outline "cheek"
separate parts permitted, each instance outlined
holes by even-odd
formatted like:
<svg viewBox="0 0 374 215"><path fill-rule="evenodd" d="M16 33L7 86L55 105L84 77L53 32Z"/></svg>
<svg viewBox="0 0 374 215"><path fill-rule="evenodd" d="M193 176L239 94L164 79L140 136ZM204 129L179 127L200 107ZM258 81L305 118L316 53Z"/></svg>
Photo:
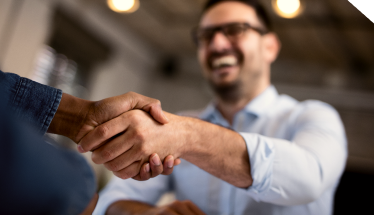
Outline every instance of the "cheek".
<svg viewBox="0 0 374 215"><path fill-rule="evenodd" d="M197 53L198 59L200 63L203 67L206 67L207 59L207 57L206 50L202 48L198 48Z"/></svg>
<svg viewBox="0 0 374 215"><path fill-rule="evenodd" d="M259 65L261 61L261 55L262 51L260 46L259 45L258 41L252 41L250 42L242 43L240 49L241 51L242 49L243 57L243 66L246 67L256 67L256 65Z"/></svg>

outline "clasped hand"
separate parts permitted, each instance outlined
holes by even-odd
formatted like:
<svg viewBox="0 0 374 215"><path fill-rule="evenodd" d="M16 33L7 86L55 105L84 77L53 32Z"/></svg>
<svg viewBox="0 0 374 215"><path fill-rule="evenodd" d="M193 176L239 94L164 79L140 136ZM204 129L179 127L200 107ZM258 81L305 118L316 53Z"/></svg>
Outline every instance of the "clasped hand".
<svg viewBox="0 0 374 215"><path fill-rule="evenodd" d="M123 179L132 178L139 180L146 180L150 177L154 177L160 170L153 170L151 175L148 162L156 169L160 167L161 162L156 160L160 159L164 160L164 174L171 173L174 162L173 157L179 157L182 146L182 140L178 139L177 128L175 125L176 116L168 114L172 121L166 124L162 124L153 119L148 113L142 110L133 110L124 113L117 117L109 121L98 126L81 140L80 144L84 150L94 150L92 154L92 160L97 164L104 164L105 167L113 172L118 177ZM151 154L156 152L159 154Z"/></svg>
<svg viewBox="0 0 374 215"><path fill-rule="evenodd" d="M80 99L64 94L57 112L51 124L49 131L67 136L78 144L78 150L82 153L92 150L92 160L97 164L102 164L117 176L123 179L132 178L139 180L147 180L160 174L169 175L173 170L173 166L180 164L179 156L176 152L180 142L173 133L173 129L161 108L161 104L158 100L146 97L136 93L131 92L118 96L109 98L96 102L92 102ZM161 133L166 131L166 127L169 133L167 136ZM73 112L74 104L78 104ZM69 115L70 112L79 113ZM169 113L168 117L175 117ZM173 144L164 145L172 141Z"/></svg>

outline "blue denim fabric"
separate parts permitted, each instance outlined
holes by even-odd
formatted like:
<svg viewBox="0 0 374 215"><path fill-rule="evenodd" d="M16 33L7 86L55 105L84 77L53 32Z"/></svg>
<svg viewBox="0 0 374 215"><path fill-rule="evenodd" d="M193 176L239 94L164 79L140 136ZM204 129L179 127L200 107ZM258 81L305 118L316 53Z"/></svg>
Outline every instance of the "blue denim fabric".
<svg viewBox="0 0 374 215"><path fill-rule="evenodd" d="M87 206L96 190L96 184L93 172L83 157L75 152L57 148L43 141L40 135L32 128L17 120L9 109L8 102L12 109L17 111L17 115L21 116L29 122L33 121L33 124L41 123L36 129L43 132L47 129L48 125L56 110L61 96L61 91L40 85L13 74L4 73L0 72L0 170L1 174L0 181L0 214L80 214ZM44 118L42 114L49 115ZM18 106L11 106L18 103ZM36 101L40 99L44 101Z"/></svg>
<svg viewBox="0 0 374 215"><path fill-rule="evenodd" d="M0 70L0 78L2 89L5 99L17 117L22 119L25 122L33 125L40 134L44 134L47 130L56 112L62 96L62 91L30 80L11 73L4 73Z"/></svg>

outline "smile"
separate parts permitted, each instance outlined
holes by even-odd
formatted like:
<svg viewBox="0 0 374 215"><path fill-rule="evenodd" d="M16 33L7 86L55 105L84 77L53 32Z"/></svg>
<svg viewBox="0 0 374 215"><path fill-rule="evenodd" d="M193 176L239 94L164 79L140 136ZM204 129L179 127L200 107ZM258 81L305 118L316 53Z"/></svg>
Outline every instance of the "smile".
<svg viewBox="0 0 374 215"><path fill-rule="evenodd" d="M231 55L227 56L225 56L217 58L212 61L212 68L214 69L218 69L223 67L227 67L236 66L238 63L238 61L236 57Z"/></svg>

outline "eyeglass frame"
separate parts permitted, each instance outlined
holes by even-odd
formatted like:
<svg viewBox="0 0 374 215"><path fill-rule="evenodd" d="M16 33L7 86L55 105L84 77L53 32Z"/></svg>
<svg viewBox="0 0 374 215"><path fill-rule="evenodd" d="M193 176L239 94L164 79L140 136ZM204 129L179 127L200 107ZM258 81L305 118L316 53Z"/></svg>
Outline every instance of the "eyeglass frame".
<svg viewBox="0 0 374 215"><path fill-rule="evenodd" d="M253 26L246 22L233 22L222 25L213 26L211 27L201 28L198 26L194 27L191 31L191 33L192 39L194 43L198 48L200 43L197 35L199 30L212 30L213 32L212 36L209 41L214 37L217 32L221 32L222 33L229 39L229 37L226 33L224 29L225 27L236 24L241 24L245 26L245 27L241 33L243 33L249 29L251 29L257 32L262 36L270 32L269 31L269 30L258 27Z"/></svg>

